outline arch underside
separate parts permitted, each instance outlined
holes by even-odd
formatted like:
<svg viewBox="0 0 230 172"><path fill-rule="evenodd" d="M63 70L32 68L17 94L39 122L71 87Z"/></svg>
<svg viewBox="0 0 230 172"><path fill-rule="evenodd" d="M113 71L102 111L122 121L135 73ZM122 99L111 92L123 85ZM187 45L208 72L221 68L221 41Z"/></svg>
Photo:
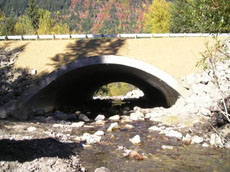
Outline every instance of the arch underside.
<svg viewBox="0 0 230 172"><path fill-rule="evenodd" d="M180 95L179 91L172 87L172 78L167 75L162 75L162 71L154 75L152 71L159 71L154 68L154 70L147 64L138 61L116 56L103 57L94 57L76 61L54 72L48 76L37 91L27 99L22 108L30 107L30 110L42 109L46 111L65 106L78 106L87 104L87 102L92 101L94 92L102 86L109 83L116 82L125 82L134 85L143 91L145 96L142 98L151 102L153 106L159 106L168 107L175 103L176 100ZM167 84L167 76L168 77L170 84ZM149 68L151 68L151 72L149 72ZM158 78L162 76L166 78ZM120 59L122 61L117 63Z"/></svg>

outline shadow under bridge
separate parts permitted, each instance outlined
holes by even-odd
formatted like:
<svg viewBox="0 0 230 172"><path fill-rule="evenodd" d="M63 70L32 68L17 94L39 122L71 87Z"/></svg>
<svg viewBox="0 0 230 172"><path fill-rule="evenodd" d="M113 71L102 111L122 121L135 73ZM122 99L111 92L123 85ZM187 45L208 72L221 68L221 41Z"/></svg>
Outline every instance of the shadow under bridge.
<svg viewBox="0 0 230 172"><path fill-rule="evenodd" d="M169 75L149 64L139 61L119 56L111 56L106 56L87 57L78 59L58 69L47 76L34 88L29 93L26 98L24 97L19 106L23 111L24 116L31 111L44 109L42 110L48 111L65 106L76 106L83 105L92 100L95 92L97 90L103 85L114 82L125 82L134 85L144 92L144 99L150 101L155 107L158 106L169 107L175 103L178 97L182 95L182 90L175 79Z"/></svg>

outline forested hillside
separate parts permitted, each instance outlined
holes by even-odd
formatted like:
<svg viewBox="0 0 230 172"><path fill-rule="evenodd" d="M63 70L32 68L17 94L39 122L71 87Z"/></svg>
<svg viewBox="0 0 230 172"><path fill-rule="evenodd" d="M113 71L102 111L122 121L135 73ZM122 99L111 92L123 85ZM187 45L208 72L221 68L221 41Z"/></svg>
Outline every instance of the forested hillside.
<svg viewBox="0 0 230 172"><path fill-rule="evenodd" d="M0 35L11 35L34 34L55 34L78 33L110 34L125 33L156 33L179 32L230 32L230 1L220 0L211 1L209 0L191 0L187 1L183 0L0 0Z"/></svg>
<svg viewBox="0 0 230 172"><path fill-rule="evenodd" d="M101 0L102 1L88 0L83 1L81 0L73 0L71 4L69 15L71 16L69 18L70 28L74 28L81 32L86 31L84 32L103 33L114 33L141 32L143 27L143 16L144 12L150 4L150 0L115 0L111 1Z"/></svg>
<svg viewBox="0 0 230 172"><path fill-rule="evenodd" d="M51 16L57 20L62 22L68 24L70 30L79 33L107 33L136 32L140 32L143 28L143 19L144 11L146 11L152 0L87 0L35 0L35 1L39 8L47 10L51 12ZM0 0L0 6L1 10L5 15L7 17L18 17L24 14L26 9L28 5L29 0Z"/></svg>
<svg viewBox="0 0 230 172"><path fill-rule="evenodd" d="M15 16L19 16L23 14L28 6L29 0L0 0L0 8L3 13L7 16L13 15ZM69 9L70 5L72 0L37 0L35 1L40 8L45 9L46 9L53 12L58 11L64 11Z"/></svg>

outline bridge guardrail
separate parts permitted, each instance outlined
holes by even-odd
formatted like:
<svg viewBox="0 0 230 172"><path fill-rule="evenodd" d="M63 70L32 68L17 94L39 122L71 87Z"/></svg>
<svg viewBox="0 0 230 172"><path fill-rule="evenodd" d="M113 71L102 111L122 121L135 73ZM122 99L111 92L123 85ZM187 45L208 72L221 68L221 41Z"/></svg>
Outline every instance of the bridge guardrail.
<svg viewBox="0 0 230 172"><path fill-rule="evenodd" d="M154 34L136 34L136 38L152 38L152 35Z"/></svg>
<svg viewBox="0 0 230 172"><path fill-rule="evenodd" d="M137 38L137 34L118 34L118 37L121 38Z"/></svg>
<svg viewBox="0 0 230 172"><path fill-rule="evenodd" d="M0 40L6 40L6 36L0 36Z"/></svg>
<svg viewBox="0 0 230 172"><path fill-rule="evenodd" d="M54 35L54 38L57 39L70 39L70 35L69 34L63 35L64 34L60 35Z"/></svg>
<svg viewBox="0 0 230 172"><path fill-rule="evenodd" d="M102 34L102 37L109 38L117 38L119 36L116 34Z"/></svg>
<svg viewBox="0 0 230 172"><path fill-rule="evenodd" d="M160 33L156 34L146 33L138 33L136 34L129 33L125 34L67 34L47 35L18 35L0 36L0 41L7 40L44 40L63 39L89 39L108 38L125 38L123 39L129 38L133 39L144 38L171 38L169 37L174 38L179 37L177 38L184 37L211 37L216 35L218 34L209 33ZM230 37L230 33L223 33L217 35L221 37Z"/></svg>
<svg viewBox="0 0 230 172"><path fill-rule="evenodd" d="M71 34L71 38L76 39L83 39L87 38L86 35L87 34Z"/></svg>
<svg viewBox="0 0 230 172"><path fill-rule="evenodd" d="M54 39L54 35L38 35L38 38L41 39Z"/></svg>
<svg viewBox="0 0 230 172"><path fill-rule="evenodd" d="M7 36L7 39L10 40L22 40L22 36L20 35L10 35L12 36Z"/></svg>
<svg viewBox="0 0 230 172"><path fill-rule="evenodd" d="M23 35L23 39L26 40L34 40L38 39L38 35Z"/></svg>
<svg viewBox="0 0 230 172"><path fill-rule="evenodd" d="M169 37L185 37L187 35L184 33L178 33L174 34L176 33L171 33L170 32Z"/></svg>
<svg viewBox="0 0 230 172"><path fill-rule="evenodd" d="M102 34L87 34L86 37L88 38L92 38L90 39L95 38L102 38Z"/></svg>

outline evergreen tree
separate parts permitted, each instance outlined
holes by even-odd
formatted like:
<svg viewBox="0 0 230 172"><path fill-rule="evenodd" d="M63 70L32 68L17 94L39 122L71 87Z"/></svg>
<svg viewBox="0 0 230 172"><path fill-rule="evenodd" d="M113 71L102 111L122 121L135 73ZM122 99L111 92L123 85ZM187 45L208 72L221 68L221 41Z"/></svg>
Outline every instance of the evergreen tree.
<svg viewBox="0 0 230 172"><path fill-rule="evenodd" d="M228 0L211 0L213 1L207 0L193 0L195 1L193 6L194 14L194 26L199 29L197 30L200 32L206 32L217 33L230 32L230 1Z"/></svg>
<svg viewBox="0 0 230 172"><path fill-rule="evenodd" d="M171 13L170 30L171 32L180 33L185 33L196 32L197 30L195 26L194 25L193 20L194 14L192 1L190 0L175 0L171 7Z"/></svg>
<svg viewBox="0 0 230 172"><path fill-rule="evenodd" d="M39 9L36 3L35 4L35 0L29 0L29 4L27 9L26 10L26 14L29 18L31 21L33 27L36 32L39 27L40 18Z"/></svg>
<svg viewBox="0 0 230 172"><path fill-rule="evenodd" d="M11 16L9 17L8 17L1 21L1 25L0 30L1 28L0 32L1 32L0 34L3 35L13 35L14 33L14 28L16 21L15 17Z"/></svg>
<svg viewBox="0 0 230 172"><path fill-rule="evenodd" d="M230 32L230 1L222 0L187 0L175 0L174 4L173 4L171 12L172 14L171 26L170 28L171 32L204 32L213 33Z"/></svg>
<svg viewBox="0 0 230 172"><path fill-rule="evenodd" d="M169 32L170 22L170 6L168 2L165 1L167 0L154 0L150 7L149 11L145 14L144 31L144 32L151 33L165 33Z"/></svg>

